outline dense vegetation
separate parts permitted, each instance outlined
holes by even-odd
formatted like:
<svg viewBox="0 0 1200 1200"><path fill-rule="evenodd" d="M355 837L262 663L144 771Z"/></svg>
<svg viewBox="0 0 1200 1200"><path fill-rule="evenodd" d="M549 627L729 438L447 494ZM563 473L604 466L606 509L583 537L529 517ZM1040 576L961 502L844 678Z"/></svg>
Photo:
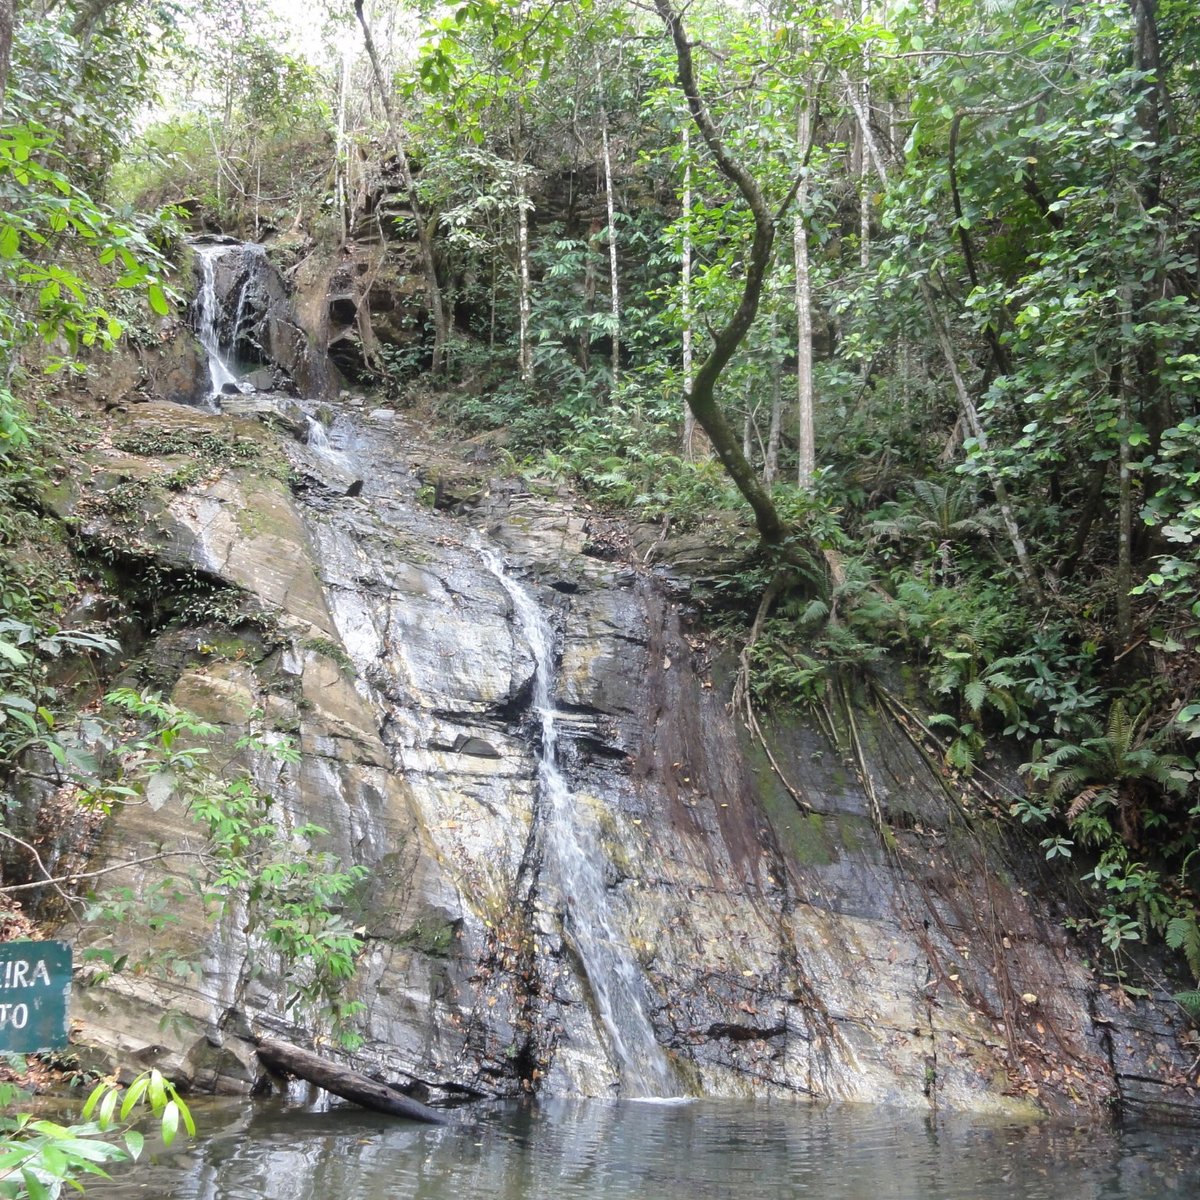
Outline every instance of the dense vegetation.
<svg viewBox="0 0 1200 1200"><path fill-rule="evenodd" d="M0 638L6 707L0 749L10 763L32 738L53 742L54 698L31 674L71 634L58 627L63 583L20 552L36 534L40 377L146 320L133 295L161 313L173 229L189 224L320 252L354 247L372 268L339 363L357 384L429 409L467 434L493 430L523 470L572 482L596 500L677 529L725 514L748 547L742 570L715 581L710 618L745 640L751 705L823 705L837 677L886 659L911 663L948 771L1034 833L1042 854L1075 863L1096 901L1083 925L1126 986L1133 944L1165 939L1200 981L1200 790L1197 786L1200 487L1200 29L1186 0L921 0L665 4L464 0L455 6L367 4L330 12L321 49L290 43L287 21L247 3L18 3L0 141L0 553L5 554ZM390 303L409 274L421 279L407 303ZM1024 788L998 766L1017 753Z"/></svg>

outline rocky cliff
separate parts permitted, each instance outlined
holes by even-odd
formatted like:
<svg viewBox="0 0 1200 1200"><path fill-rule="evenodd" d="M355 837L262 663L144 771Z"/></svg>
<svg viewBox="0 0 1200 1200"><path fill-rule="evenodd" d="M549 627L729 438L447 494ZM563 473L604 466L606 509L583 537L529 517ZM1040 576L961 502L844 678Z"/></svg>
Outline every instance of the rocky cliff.
<svg viewBox="0 0 1200 1200"><path fill-rule="evenodd" d="M476 452L435 443L411 419L345 394L327 404L264 393L229 398L221 414L156 401L117 408L82 472L54 501L121 577L132 656L121 681L158 686L235 738L253 714L299 739L299 765L251 764L273 794L282 831L312 821L328 829L327 849L369 871L353 915L367 938L353 993L364 1002L360 1066L431 1096L620 1095L645 1048L618 1046L629 1017L614 1016L604 971L619 971L663 1054L668 1092L738 1096L789 1095L983 1111L1100 1110L1112 1104L1183 1112L1194 1103L1182 1022L1153 1000L1120 1007L1062 932L1051 879L1035 878L1035 855L1006 843L997 822L933 764L899 718L865 683L850 688L830 720L764 714L767 752L729 712L729 663L689 620L687 576L621 552L620 532L552 490L506 479ZM128 950L161 937L204 946L201 977L119 973L76 994L79 1037L121 1064L155 1064L201 1087L239 1091L255 1083L254 1036L295 1036L267 952L231 920L216 930L193 918L163 934L120 932ZM170 804L116 812L93 851L95 868L188 844L188 821ZM566 808L546 794L546 725L535 684L539 663L547 686ZM564 869L563 821L600 891ZM142 894L163 867L151 864L119 871L116 882ZM522 597L536 605L550 649L540 648ZM603 908L602 928L580 919L581 905Z"/></svg>

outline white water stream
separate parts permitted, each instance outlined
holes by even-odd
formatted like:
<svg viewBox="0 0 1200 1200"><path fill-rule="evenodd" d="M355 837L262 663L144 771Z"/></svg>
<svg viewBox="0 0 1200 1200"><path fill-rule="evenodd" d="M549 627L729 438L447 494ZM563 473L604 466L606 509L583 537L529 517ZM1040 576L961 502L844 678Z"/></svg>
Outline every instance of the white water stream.
<svg viewBox="0 0 1200 1200"><path fill-rule="evenodd" d="M631 950L615 926L603 869L604 853L590 822L578 810L575 797L557 762L558 729L552 694L554 633L545 614L529 591L509 575L499 553L485 549L483 560L511 598L516 617L535 661L533 706L541 722L541 750L537 779L544 816L545 873L561 894L564 930L582 966L593 995L596 1010L609 1040L611 1057L621 1076L623 1096L645 1098L669 1096L675 1091L672 1068L656 1038L643 1004L644 984Z"/></svg>
<svg viewBox="0 0 1200 1200"><path fill-rule="evenodd" d="M226 384L238 384L237 378L221 351L218 324L219 305L216 294L216 260L228 252L229 246L195 246L194 251L201 268L201 283L197 298L197 336L206 354L210 379L210 399L218 398Z"/></svg>

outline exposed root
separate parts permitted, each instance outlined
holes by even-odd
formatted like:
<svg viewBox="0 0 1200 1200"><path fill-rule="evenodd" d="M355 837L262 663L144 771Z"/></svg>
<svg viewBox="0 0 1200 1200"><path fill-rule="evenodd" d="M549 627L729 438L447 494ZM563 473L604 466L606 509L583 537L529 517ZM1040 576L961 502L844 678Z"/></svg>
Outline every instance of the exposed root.
<svg viewBox="0 0 1200 1200"><path fill-rule="evenodd" d="M754 711L752 693L750 685L753 651L762 633L765 622L775 602L791 583L793 576L789 573L777 573L764 591L745 644L739 656L739 665L730 703L730 710L741 717L746 727L761 746L772 769L785 789L799 807L807 813L812 811L812 805L798 788L790 781L769 745Z"/></svg>

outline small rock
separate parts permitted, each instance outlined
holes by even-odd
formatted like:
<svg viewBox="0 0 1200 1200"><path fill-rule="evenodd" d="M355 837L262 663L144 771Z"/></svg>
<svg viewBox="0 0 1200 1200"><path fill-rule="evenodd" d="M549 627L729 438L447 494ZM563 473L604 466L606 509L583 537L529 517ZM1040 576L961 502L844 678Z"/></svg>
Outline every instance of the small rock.
<svg viewBox="0 0 1200 1200"><path fill-rule="evenodd" d="M379 408L372 410L369 414L369 420L376 421L382 423L391 423L395 418L395 411L391 409Z"/></svg>

